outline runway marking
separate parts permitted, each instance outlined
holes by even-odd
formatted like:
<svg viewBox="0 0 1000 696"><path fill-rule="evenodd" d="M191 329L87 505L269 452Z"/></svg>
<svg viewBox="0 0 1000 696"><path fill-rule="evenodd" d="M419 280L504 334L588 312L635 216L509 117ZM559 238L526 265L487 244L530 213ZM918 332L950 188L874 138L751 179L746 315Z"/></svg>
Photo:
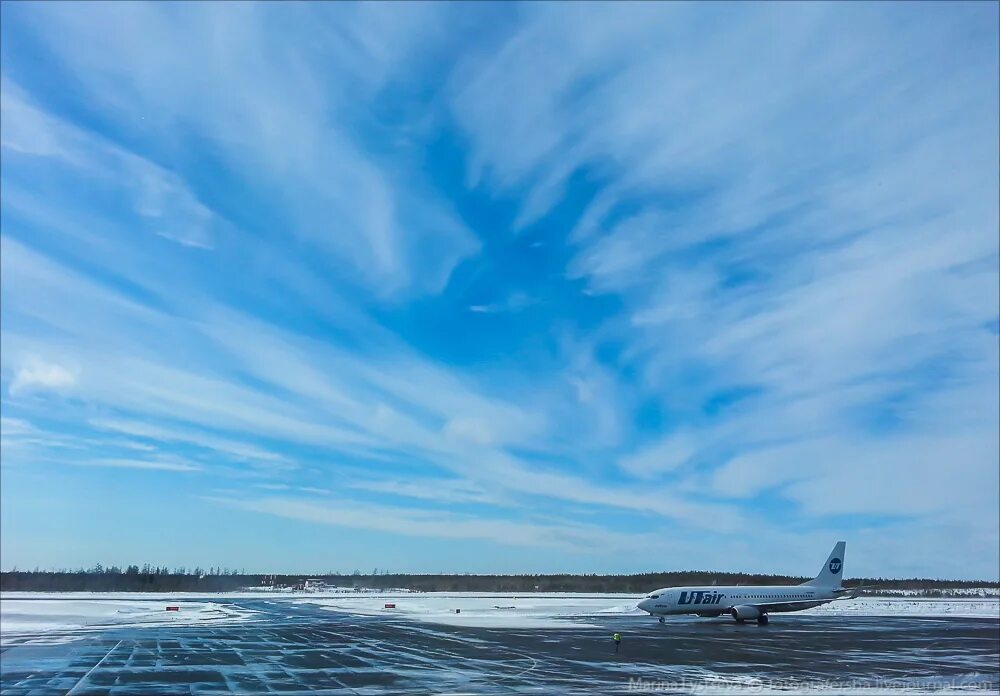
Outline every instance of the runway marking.
<svg viewBox="0 0 1000 696"><path fill-rule="evenodd" d="M117 649L124 640L124 639L118 641L100 660L67 692L67 696L71 696L87 679L108 657L113 652Z"/></svg>

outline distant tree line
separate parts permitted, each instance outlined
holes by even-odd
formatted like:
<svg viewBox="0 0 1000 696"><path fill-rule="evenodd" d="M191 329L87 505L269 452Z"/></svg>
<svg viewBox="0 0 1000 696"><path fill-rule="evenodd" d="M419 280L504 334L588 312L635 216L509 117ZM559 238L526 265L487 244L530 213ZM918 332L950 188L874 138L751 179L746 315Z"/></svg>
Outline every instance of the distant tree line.
<svg viewBox="0 0 1000 696"><path fill-rule="evenodd" d="M124 568L99 564L89 569L20 571L16 569L0 573L0 590L7 592L17 591L222 592L256 588L302 587L308 578L331 586L380 589L405 589L417 591L505 592L520 593L537 592L644 593L660 587L692 585L756 585L801 583L809 578L792 576L698 571L683 571L619 575L573 574L480 575L474 574L398 574L375 571L367 575L356 571L350 574L330 573L306 575L296 574L252 574L224 568L174 568L130 565ZM935 590L982 587L1000 590L1000 583L993 581L963 581L919 578L899 579L877 578L855 578L844 581L847 586L861 585L872 590Z"/></svg>
<svg viewBox="0 0 1000 696"><path fill-rule="evenodd" d="M170 569L164 566L130 565L123 568L98 564L89 569L44 571L36 569L31 571L14 570L0 573L0 591L75 591L184 592L189 591L212 592L232 591L252 585L258 585L271 576L257 575L247 575L245 571L218 567L189 569L184 567Z"/></svg>

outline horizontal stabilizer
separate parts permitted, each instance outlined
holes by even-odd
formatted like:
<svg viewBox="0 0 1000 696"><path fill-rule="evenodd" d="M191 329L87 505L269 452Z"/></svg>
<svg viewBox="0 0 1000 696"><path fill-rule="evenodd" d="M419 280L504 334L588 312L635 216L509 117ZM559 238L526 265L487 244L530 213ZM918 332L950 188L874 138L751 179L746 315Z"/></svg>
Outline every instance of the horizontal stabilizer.
<svg viewBox="0 0 1000 696"><path fill-rule="evenodd" d="M837 595L836 600L848 600L857 598L865 588L861 586L857 586L853 588L844 588L834 591Z"/></svg>

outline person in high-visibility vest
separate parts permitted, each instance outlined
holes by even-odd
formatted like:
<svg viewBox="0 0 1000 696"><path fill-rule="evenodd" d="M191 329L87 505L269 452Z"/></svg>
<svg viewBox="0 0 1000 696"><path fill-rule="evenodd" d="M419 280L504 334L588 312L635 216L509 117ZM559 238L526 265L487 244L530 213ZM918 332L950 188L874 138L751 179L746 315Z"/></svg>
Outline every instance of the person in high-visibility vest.
<svg viewBox="0 0 1000 696"><path fill-rule="evenodd" d="M615 645L615 653L618 654L619 652L621 641L621 634L617 632L613 633L613 638Z"/></svg>

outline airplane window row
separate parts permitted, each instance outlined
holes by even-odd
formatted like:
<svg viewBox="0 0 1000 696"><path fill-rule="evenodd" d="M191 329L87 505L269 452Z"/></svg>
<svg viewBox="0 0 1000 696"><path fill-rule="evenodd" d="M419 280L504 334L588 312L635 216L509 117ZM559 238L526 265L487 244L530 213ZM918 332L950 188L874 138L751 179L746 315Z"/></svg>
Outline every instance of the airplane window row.
<svg viewBox="0 0 1000 696"><path fill-rule="evenodd" d="M736 598L760 598L767 599L771 598L792 599L807 599L811 598L811 595L784 595L780 597L776 595L747 595L745 596L739 596Z"/></svg>

